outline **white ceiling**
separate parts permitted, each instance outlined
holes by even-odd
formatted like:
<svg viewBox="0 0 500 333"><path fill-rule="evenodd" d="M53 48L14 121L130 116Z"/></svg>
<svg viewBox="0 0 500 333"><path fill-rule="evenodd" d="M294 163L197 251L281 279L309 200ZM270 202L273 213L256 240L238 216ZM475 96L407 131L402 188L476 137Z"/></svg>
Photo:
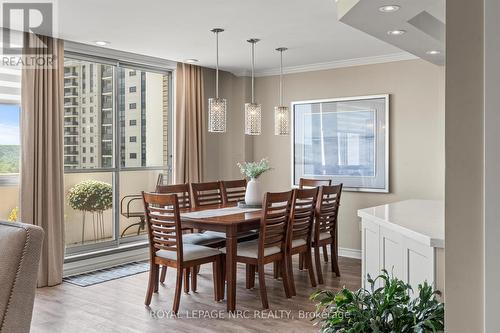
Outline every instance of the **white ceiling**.
<svg viewBox="0 0 500 333"><path fill-rule="evenodd" d="M250 46L245 40L253 37L262 39L256 46L256 72L263 72L275 69L279 66L279 55L274 49L281 46L289 47L283 58L286 67L295 67L354 59L400 55L404 51L337 21L336 5L334 0L146 0L139 1L129 0L113 1L109 0L59 0L58 7L59 36L65 39L85 43L102 40L111 42L110 48L178 61L191 58L199 59L199 66L215 67L215 37L209 30L214 27L221 27L227 30L220 35L220 61L222 69L241 74L250 69Z"/></svg>
<svg viewBox="0 0 500 333"><path fill-rule="evenodd" d="M445 0L390 0L390 3L386 0L338 0L338 4L350 9L342 14L341 21L377 38L409 52L421 58L438 65L444 65L445 61ZM378 8L387 4L401 6L398 11L390 13L381 13ZM400 36L389 36L387 31L404 29L406 33ZM426 53L433 50L441 53L433 55Z"/></svg>

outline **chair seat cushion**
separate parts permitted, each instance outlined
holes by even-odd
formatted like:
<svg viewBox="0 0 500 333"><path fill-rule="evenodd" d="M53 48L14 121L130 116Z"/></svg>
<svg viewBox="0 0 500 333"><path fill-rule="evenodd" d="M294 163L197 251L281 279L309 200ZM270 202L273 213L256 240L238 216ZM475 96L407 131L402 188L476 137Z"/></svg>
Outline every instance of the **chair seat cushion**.
<svg viewBox="0 0 500 333"><path fill-rule="evenodd" d="M224 233L215 232L211 231L205 231L207 232L199 233L194 233L184 234L183 236L183 240L184 244L204 245L208 245L220 242L225 240L226 238Z"/></svg>
<svg viewBox="0 0 500 333"><path fill-rule="evenodd" d="M258 258L258 250L259 240L253 240L246 242L238 243L237 248L237 255L241 257ZM280 248L276 246L271 247L264 248L264 256L269 256L281 252ZM226 247L219 250L224 253L226 253Z"/></svg>
<svg viewBox="0 0 500 333"><path fill-rule="evenodd" d="M302 239L296 239L292 240L291 248L292 247L293 248L301 246L307 244L306 240Z"/></svg>
<svg viewBox="0 0 500 333"><path fill-rule="evenodd" d="M321 240L327 239L331 238L331 236L330 232L323 232L325 233L320 233L319 238Z"/></svg>
<svg viewBox="0 0 500 333"><path fill-rule="evenodd" d="M219 250L203 246L191 244L183 244L183 261L189 261L208 257L220 254ZM177 255L176 251L159 250L156 252L156 256L167 259L173 260L177 260Z"/></svg>

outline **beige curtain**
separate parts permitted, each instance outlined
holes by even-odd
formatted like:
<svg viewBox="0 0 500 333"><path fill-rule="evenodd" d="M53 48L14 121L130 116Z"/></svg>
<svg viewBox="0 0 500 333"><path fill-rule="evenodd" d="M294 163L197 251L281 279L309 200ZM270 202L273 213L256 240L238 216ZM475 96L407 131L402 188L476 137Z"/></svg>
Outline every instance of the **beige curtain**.
<svg viewBox="0 0 500 333"><path fill-rule="evenodd" d="M177 66L175 87L176 93L175 123L174 178L175 183L198 182L203 180L203 132L204 126L203 117L206 103L204 95L202 67L179 63Z"/></svg>
<svg viewBox="0 0 500 333"><path fill-rule="evenodd" d="M64 54L63 41L43 36L36 36L28 33L25 38L25 45L36 47L35 51L31 50L29 56L36 57L37 61L35 65L25 66L22 71L22 95L21 130L22 136L20 216L22 222L37 225L43 228L45 233L38 275L38 287L51 286L61 283L62 279L64 254L64 235L63 138L63 88Z"/></svg>

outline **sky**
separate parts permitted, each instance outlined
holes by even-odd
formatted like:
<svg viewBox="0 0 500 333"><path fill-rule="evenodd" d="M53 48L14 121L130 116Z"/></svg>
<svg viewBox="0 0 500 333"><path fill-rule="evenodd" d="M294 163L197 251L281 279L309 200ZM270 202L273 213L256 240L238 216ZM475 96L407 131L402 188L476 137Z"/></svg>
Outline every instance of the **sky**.
<svg viewBox="0 0 500 333"><path fill-rule="evenodd" d="M0 145L20 145L19 124L19 114L20 108L18 105L14 105L0 104Z"/></svg>

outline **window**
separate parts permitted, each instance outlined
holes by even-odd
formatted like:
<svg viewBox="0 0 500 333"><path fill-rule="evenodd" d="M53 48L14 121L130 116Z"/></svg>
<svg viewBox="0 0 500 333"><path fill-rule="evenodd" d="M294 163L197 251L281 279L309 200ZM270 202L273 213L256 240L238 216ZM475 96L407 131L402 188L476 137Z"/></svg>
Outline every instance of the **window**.
<svg viewBox="0 0 500 333"><path fill-rule="evenodd" d="M86 153L86 147L82 147L82 153Z"/></svg>
<svg viewBox="0 0 500 333"><path fill-rule="evenodd" d="M82 114L85 114L86 112L86 108L84 107L82 107Z"/></svg>
<svg viewBox="0 0 500 333"><path fill-rule="evenodd" d="M82 124L85 124L86 122L86 118L84 117L82 117Z"/></svg>
<svg viewBox="0 0 500 333"><path fill-rule="evenodd" d="M20 136L19 123L20 109L19 105L13 104L0 104L0 185L13 185L18 183L18 175L20 170L20 166L19 162L20 158Z"/></svg>
<svg viewBox="0 0 500 333"><path fill-rule="evenodd" d="M86 158L84 155L82 158L82 162L85 163L86 163Z"/></svg>
<svg viewBox="0 0 500 333"><path fill-rule="evenodd" d="M145 241L145 231L136 228L134 219L126 219L119 214L119 207L114 204L127 195L139 193L144 189L154 188L159 173L166 169L169 156L168 136L170 132L168 127L171 122L167 120L169 110L170 78L169 72L155 68L151 72L137 69L121 67L118 63L110 65L111 60L107 57L106 64L100 63L97 56L93 62L90 55L80 56L73 53L65 58L65 66L73 68L78 73L84 64L88 69L86 79L81 76L74 78L77 87L83 86L82 80L87 81L87 86L95 87L92 94L78 97L78 89L75 90L77 97L71 100L71 107L64 108L67 114L75 115L74 119L80 122L74 129L72 138L76 144L74 160L67 154L70 149L65 146L65 188L66 193L74 186L84 180L95 180L106 184L112 193L111 205L97 218L101 224L94 229L89 220L91 212L86 214L85 232L82 237L83 216L81 211L74 210L65 202L66 252L69 255L82 252L119 246L122 242ZM87 97L88 117L82 116L83 104L80 100ZM128 109L136 109L132 114L134 119L129 119ZM69 90L70 85L66 84L64 88L65 92ZM134 210L142 209L139 204ZM71 138L65 136L65 142ZM83 118L88 118L83 125ZM84 156L87 163L83 163Z"/></svg>
<svg viewBox="0 0 500 333"><path fill-rule="evenodd" d="M357 98L324 100L293 103L293 135L294 145L292 161L294 161L293 168L294 185L297 185L301 177L319 179L333 179L335 183L343 183L346 191L388 192L388 153L386 146L388 139L388 95L378 95Z"/></svg>

